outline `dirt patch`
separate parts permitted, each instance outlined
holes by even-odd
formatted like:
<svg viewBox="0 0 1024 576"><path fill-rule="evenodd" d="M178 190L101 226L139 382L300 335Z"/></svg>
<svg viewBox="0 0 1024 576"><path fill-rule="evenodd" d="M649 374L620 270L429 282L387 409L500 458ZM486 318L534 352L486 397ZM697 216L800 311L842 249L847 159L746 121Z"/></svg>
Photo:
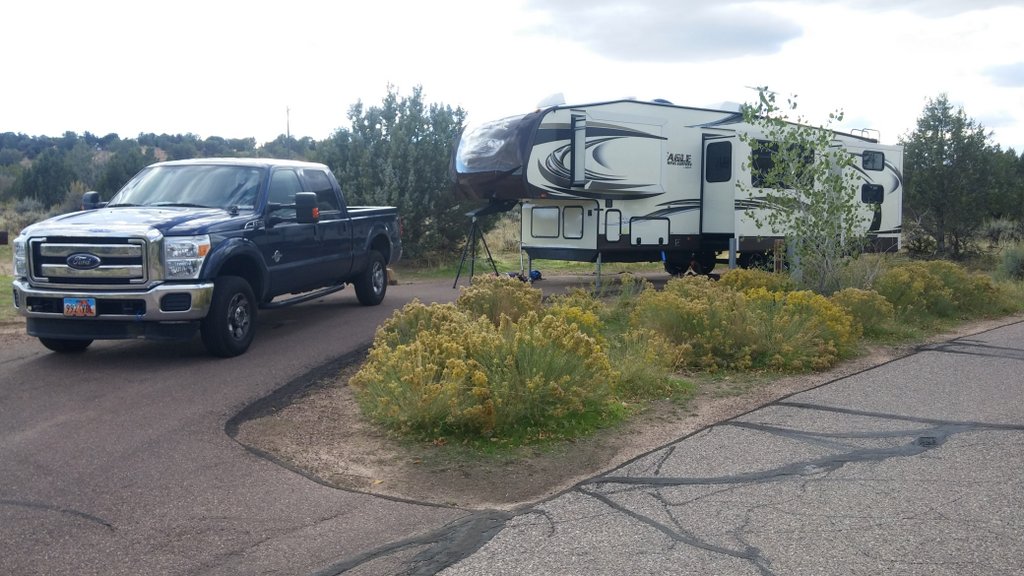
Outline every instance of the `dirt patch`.
<svg viewBox="0 0 1024 576"><path fill-rule="evenodd" d="M582 481L720 421L732 418L778 399L910 354L916 347L873 347L863 355L826 372L773 379L703 380L698 397L685 408L669 402L657 402L625 424L584 439L552 447L523 449L505 458L482 457L449 445L441 447L396 440L363 418L346 382L359 366L348 366L337 378L316 387L287 406L267 416L241 423L235 439L327 484L340 488L413 501L473 509L510 509L550 497ZM972 323L928 340L938 342L973 334L1021 320L1022 316Z"/></svg>

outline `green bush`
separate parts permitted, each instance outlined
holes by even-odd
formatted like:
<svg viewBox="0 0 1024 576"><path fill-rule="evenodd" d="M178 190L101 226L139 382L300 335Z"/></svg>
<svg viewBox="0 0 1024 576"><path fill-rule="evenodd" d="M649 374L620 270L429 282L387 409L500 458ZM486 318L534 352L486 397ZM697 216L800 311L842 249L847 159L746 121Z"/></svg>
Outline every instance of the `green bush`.
<svg viewBox="0 0 1024 576"><path fill-rule="evenodd" d="M1024 281L1024 245L1020 244L1016 244L1004 250L1002 254L997 272L1001 278L1016 281Z"/></svg>
<svg viewBox="0 0 1024 576"><path fill-rule="evenodd" d="M628 330L613 340L609 354L613 364L621 373L615 390L617 398L631 402L640 402L658 398L687 399L693 392L693 385L672 376L676 368L690 351L689 347L676 345L653 330L644 328Z"/></svg>
<svg viewBox="0 0 1024 576"><path fill-rule="evenodd" d="M867 290L872 290L875 282L882 273L900 262L907 261L905 257L898 257L890 254L868 253L863 253L856 258L848 262L839 275L841 288L857 288Z"/></svg>

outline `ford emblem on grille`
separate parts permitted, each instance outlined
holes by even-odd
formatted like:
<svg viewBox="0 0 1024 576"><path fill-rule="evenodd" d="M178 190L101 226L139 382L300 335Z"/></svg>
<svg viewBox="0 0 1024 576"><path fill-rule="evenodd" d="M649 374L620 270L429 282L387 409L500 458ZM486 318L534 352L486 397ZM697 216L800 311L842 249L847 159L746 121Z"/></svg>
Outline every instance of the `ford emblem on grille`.
<svg viewBox="0 0 1024 576"><path fill-rule="evenodd" d="M76 253L67 257L66 262L69 267L79 270L91 270L100 266L101 260L98 256L87 253Z"/></svg>

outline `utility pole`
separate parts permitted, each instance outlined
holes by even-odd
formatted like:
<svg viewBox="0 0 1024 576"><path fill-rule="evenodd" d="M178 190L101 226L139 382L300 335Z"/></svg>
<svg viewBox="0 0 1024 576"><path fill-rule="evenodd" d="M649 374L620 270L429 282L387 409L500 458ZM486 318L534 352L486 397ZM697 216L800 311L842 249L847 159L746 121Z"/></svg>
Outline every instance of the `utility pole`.
<svg viewBox="0 0 1024 576"><path fill-rule="evenodd" d="M291 108L286 105L286 136L289 140L290 138L290 109Z"/></svg>

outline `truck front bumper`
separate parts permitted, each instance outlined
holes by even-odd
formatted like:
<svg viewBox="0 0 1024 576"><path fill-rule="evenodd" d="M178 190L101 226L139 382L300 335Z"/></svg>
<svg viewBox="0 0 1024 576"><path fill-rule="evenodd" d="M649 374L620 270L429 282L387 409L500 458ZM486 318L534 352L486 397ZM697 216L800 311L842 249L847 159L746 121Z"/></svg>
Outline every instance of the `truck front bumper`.
<svg viewBox="0 0 1024 576"><path fill-rule="evenodd" d="M13 282L14 303L20 313L28 319L27 326L29 334L36 336L74 338L90 337L95 338L181 338L193 333L199 321L208 314L215 284L211 282L188 284L160 284L142 291L86 291L78 289L35 288L19 278ZM94 315L70 316L65 313L65 304L69 301L88 301Z"/></svg>

